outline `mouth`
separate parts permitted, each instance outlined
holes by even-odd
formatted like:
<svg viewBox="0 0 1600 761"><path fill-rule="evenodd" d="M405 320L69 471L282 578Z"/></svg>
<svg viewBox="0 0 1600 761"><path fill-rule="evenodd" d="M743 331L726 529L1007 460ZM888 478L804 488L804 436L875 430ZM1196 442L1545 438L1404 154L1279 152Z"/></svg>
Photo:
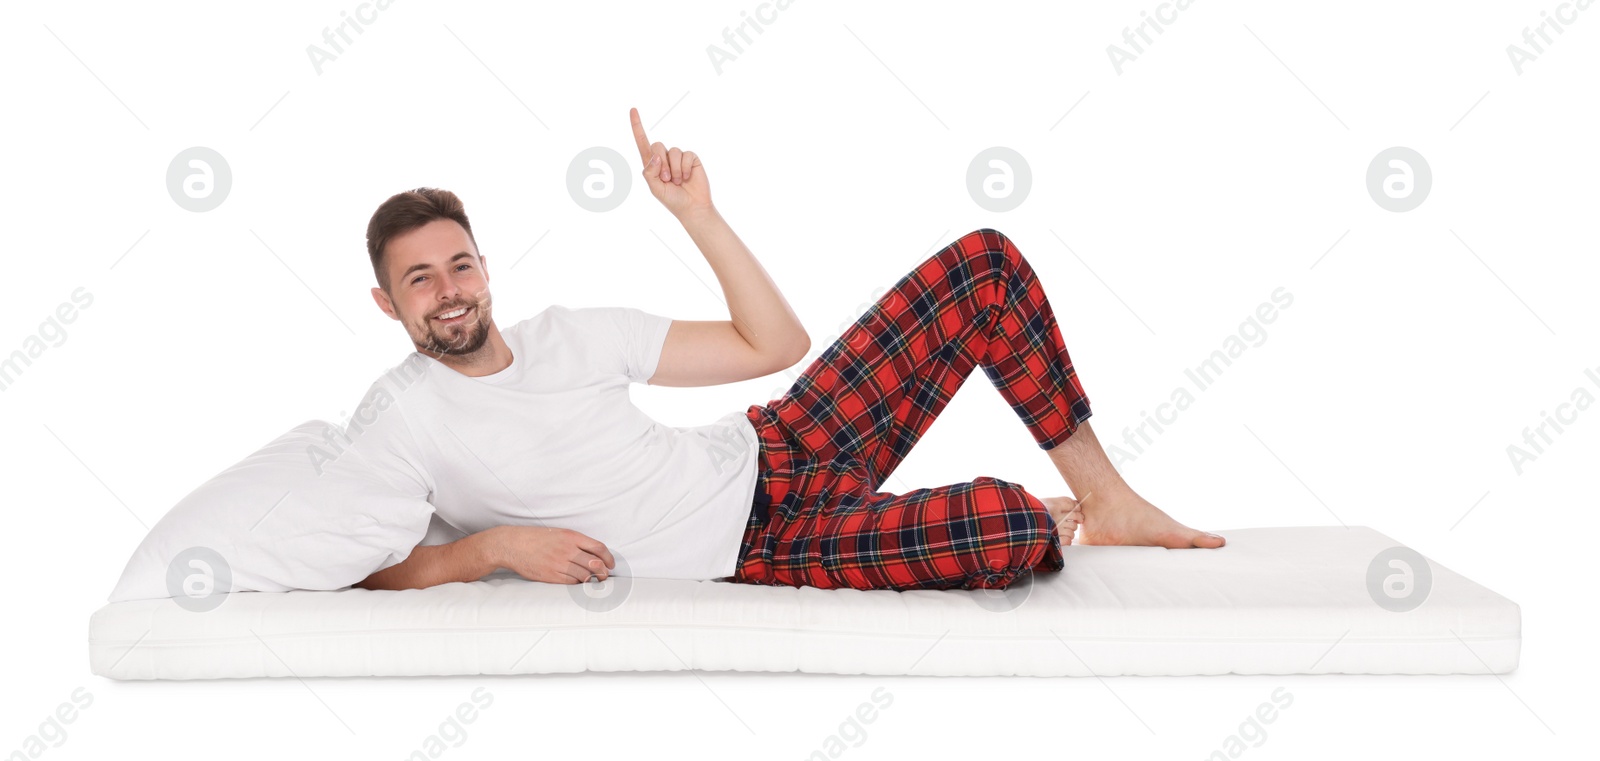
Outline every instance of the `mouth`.
<svg viewBox="0 0 1600 761"><path fill-rule="evenodd" d="M466 322L474 313L477 307L471 306L459 308L439 314L432 319L444 325L456 325Z"/></svg>

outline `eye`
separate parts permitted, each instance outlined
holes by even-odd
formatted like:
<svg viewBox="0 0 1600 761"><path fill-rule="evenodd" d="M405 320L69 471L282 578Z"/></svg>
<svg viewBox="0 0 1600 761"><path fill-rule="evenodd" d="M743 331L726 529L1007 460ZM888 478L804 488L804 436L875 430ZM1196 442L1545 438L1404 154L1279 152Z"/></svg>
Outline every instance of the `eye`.
<svg viewBox="0 0 1600 761"><path fill-rule="evenodd" d="M469 268L472 266L471 265L464 263L460 265L459 265L456 271L460 271L462 267L463 268Z"/></svg>
<svg viewBox="0 0 1600 761"><path fill-rule="evenodd" d="M411 281L411 284L414 285L423 280L427 276L418 276Z"/></svg>

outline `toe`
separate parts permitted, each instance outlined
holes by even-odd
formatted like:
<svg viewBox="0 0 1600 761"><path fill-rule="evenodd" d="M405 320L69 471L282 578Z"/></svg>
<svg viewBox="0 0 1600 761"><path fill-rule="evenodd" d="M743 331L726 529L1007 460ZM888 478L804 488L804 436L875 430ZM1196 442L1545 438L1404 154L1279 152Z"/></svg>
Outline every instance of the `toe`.
<svg viewBox="0 0 1600 761"><path fill-rule="evenodd" d="M1225 545L1225 539L1219 535L1202 532L1195 537L1193 545L1195 547L1212 549L1221 547Z"/></svg>

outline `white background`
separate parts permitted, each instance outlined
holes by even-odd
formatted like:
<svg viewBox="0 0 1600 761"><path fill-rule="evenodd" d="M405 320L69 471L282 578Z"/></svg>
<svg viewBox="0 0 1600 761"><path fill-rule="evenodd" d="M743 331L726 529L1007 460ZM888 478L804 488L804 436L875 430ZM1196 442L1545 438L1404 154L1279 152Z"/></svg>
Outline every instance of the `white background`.
<svg viewBox="0 0 1600 761"><path fill-rule="evenodd" d="M1243 755L1254 758L1545 756L1582 747L1592 705L1594 489L1600 410L1587 409L1518 474L1506 451L1581 387L1600 395L1583 370L1599 367L1595 212L1598 6L1586 10L1519 74L1505 52L1557 2L1293 4L1197 0L1118 73L1106 54L1156 1L1093 4L793 3L718 73L706 53L756 2L519 7L398 0L318 74L305 53L353 2L74 4L9 7L2 27L5 245L0 352L14 352L81 286L94 301L0 396L5 484L5 689L0 694L0 753L11 754L80 686L94 698L43 757L405 758L480 686L495 700L442 757L808 757L881 686L894 700L841 755L850 759L1052 754L1206 758L1280 686L1295 700ZM724 673L118 683L88 674L85 627L148 526L198 484L301 420L343 420L372 379L412 349L404 332L373 305L363 230L379 201L420 184L454 189L467 203L504 326L549 305L629 305L680 319L725 319L709 266L642 184L626 116L639 107L652 139L700 153L718 206L804 319L817 353L917 260L980 226L1009 234L1044 282L1107 445L1143 420L1280 285L1294 305L1123 472L1153 502L1195 527L1369 525L1522 605L1522 667L1506 677L1252 677L1053 679L868 678ZM971 380L886 486L891 492L994 475L1047 495L1068 492L1022 426L981 375ZM701 390L634 386L635 402L668 425L693 425L778 395L791 379L783 375ZM629 157L633 193L608 214L581 210L565 190L570 158L600 144ZM180 209L164 187L168 162L191 145L220 151L234 174L229 197L205 214ZM983 211L965 188L968 162L991 145L1016 149L1032 167L1032 193L1011 212ZM1429 197L1405 214L1380 209L1364 186L1368 162L1391 145L1418 150L1434 175Z"/></svg>

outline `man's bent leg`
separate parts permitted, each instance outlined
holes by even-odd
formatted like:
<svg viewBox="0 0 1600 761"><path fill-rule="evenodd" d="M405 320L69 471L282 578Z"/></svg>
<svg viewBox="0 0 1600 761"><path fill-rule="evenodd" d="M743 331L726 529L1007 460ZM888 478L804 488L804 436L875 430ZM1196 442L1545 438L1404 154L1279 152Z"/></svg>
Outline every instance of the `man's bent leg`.
<svg viewBox="0 0 1600 761"><path fill-rule="evenodd" d="M918 489L903 495L870 492L865 488L867 475L857 460L836 459L819 467L808 462L780 474L770 494L778 497L765 524L753 520L747 530L742 563L732 578L736 583L866 589L943 589L1004 588L1029 570L1058 571L1065 565L1055 521L1044 505L1018 485L988 477L932 489Z"/></svg>
<svg viewBox="0 0 1600 761"><path fill-rule="evenodd" d="M868 468L871 489L878 488L932 423L974 368L981 367L1041 447L1048 450L1065 442L1090 414L1089 402L1079 382L1045 294L1030 265L1006 236L986 227L963 236L914 268L815 360L782 398L769 402L769 415L815 459L827 460L842 456L858 459Z"/></svg>
<svg viewBox="0 0 1600 761"><path fill-rule="evenodd" d="M1180 525L1131 491L1111 466L1088 424L1089 406L1044 293L1030 266L1004 234L987 228L966 235L917 266L813 363L782 398L746 411L763 441L761 476L735 579L755 583L879 587L906 584L1002 585L1032 561L1028 552L1003 567L1011 570L971 582L992 556L965 554L968 566L926 563L929 551L916 545L928 539L929 525L971 530L994 526L949 496L984 480L942 488L940 498L911 511L854 513L863 505L876 504L893 511L901 499L918 505L918 494L896 496L875 493L975 367L981 367L1082 501L1084 543L1155 544L1171 547L1220 546L1221 541ZM1046 507L1013 484L1018 493L1002 512L1042 516L1049 528L1038 568L1060 563L1059 537ZM909 537L882 559L884 544L870 545L871 553L858 552L862 543L888 532Z"/></svg>

